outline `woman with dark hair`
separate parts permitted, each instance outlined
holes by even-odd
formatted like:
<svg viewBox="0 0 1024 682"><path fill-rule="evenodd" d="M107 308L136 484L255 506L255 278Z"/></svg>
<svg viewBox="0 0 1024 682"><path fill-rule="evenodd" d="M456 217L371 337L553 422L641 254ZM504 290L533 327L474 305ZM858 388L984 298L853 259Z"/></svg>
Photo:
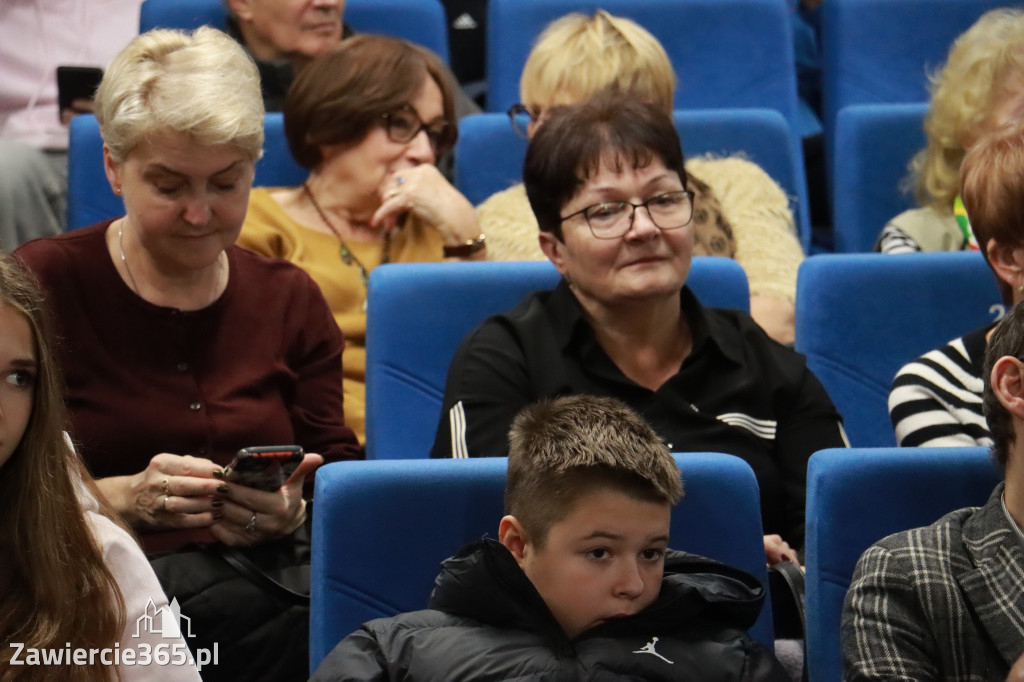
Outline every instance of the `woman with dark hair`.
<svg viewBox="0 0 1024 682"><path fill-rule="evenodd" d="M293 157L311 173L302 186L291 188L257 188L251 194L248 215L238 243L261 254L284 258L305 269L320 286L347 341L344 362L345 422L364 437L366 288L369 272L380 263L440 261L445 258L483 259L487 251L472 205L437 171L436 161L456 140L453 94L440 62L432 53L399 39L364 34L347 40L341 46L318 57L303 70L289 91L284 106L285 127Z"/></svg>
<svg viewBox="0 0 1024 682"><path fill-rule="evenodd" d="M59 374L52 352L52 331L42 294L33 279L15 259L0 252L0 557L0 679L28 682L55 679L53 666L31 665L28 651L109 650L105 661L94 657L81 665L61 664L59 678L68 682L108 680L199 680L195 667L181 659L188 651L180 636L152 642L145 633L135 638L137 618L167 606L167 600L141 549L100 495L64 433L65 417ZM166 642L169 653L180 652L179 665L155 666L115 665L114 648L138 651L143 643L152 646Z"/></svg>
<svg viewBox="0 0 1024 682"><path fill-rule="evenodd" d="M806 468L809 455L822 448L845 446L839 414L801 356L771 340L749 315L733 310L703 308L685 284L693 253L693 200L674 123L662 108L613 91L578 106L551 109L531 140L524 166L524 186L539 225L541 247L563 277L555 291L532 293L510 312L488 320L466 338L452 361L433 456L442 457L507 455L507 431L517 411L539 398L582 392L619 398L641 413L675 451L716 451L734 454L750 463L759 481L768 562L797 558L792 548L803 546Z"/></svg>

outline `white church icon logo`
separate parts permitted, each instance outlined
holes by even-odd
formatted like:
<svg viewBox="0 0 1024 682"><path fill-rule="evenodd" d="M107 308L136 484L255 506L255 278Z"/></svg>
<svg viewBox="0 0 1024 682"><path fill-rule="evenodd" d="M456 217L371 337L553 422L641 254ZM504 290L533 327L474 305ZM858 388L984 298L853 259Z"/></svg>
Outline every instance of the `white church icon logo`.
<svg viewBox="0 0 1024 682"><path fill-rule="evenodd" d="M165 639L177 639L183 636L194 637L191 628L191 621L189 617L181 614L181 610L176 598L172 599L169 605L162 606L158 609L151 597L147 604L143 615L137 619L136 628L133 637L139 638L143 632L160 635Z"/></svg>

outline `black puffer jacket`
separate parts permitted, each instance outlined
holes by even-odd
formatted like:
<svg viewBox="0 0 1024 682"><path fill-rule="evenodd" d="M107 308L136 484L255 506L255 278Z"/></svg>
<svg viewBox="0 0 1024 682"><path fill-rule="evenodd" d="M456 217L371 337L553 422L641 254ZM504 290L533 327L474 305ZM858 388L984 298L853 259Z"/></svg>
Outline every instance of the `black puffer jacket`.
<svg viewBox="0 0 1024 682"><path fill-rule="evenodd" d="M651 606L635 616L614 620L591 629L569 641L537 592L508 551L496 541L486 539L467 546L444 564L430 602L431 609L372 621L342 641L321 664L310 682L327 682L383 680L418 682L565 680L609 680L782 681L790 679L769 651L746 634L761 609L764 590L752 576L714 561L682 552L669 552L660 596Z"/></svg>

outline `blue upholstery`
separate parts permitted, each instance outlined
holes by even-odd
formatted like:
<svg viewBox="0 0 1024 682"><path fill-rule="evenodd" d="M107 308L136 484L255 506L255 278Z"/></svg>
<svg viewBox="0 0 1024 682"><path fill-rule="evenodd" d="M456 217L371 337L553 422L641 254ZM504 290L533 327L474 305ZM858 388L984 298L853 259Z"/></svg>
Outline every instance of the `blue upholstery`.
<svg viewBox="0 0 1024 682"><path fill-rule="evenodd" d="M464 460L382 461L336 463L322 467L316 474L311 580L310 667L314 670L337 642L368 620L426 607L441 562L464 544L488 534L496 538L501 512L507 460L502 457ZM682 471L687 493L672 514L672 547L708 556L745 570L764 580L765 572L758 490L753 472L742 459L715 453L689 453L675 456ZM771 648L773 644L770 611L767 605L750 633Z"/></svg>
<svg viewBox="0 0 1024 682"><path fill-rule="evenodd" d="M836 252L870 252L883 227L893 217L916 204L912 194L901 190L902 183L908 174L908 164L914 154L925 146L925 137L922 126L927 104L923 103L904 104L872 104L848 106L839 112L835 132L833 219Z"/></svg>
<svg viewBox="0 0 1024 682"><path fill-rule="evenodd" d="M511 262L396 264L377 267L371 272L368 294L366 381L366 442L368 458L386 459L428 456L437 429L449 364L461 340L487 317L509 310L529 291L553 288L559 278L553 266L547 261ZM744 271L734 260L704 257L694 259L687 282L706 305L749 310L749 292Z"/></svg>
<svg viewBox="0 0 1024 682"><path fill-rule="evenodd" d="M922 448L836 449L820 451L810 458L808 471L806 557L806 649L810 679L817 681L840 680L842 676L839 632L842 606L857 560L870 545L891 534L912 528L929 525L947 513L959 508L983 505L1001 476L989 457L986 447L966 448Z"/></svg>
<svg viewBox="0 0 1024 682"><path fill-rule="evenodd" d="M227 17L222 0L145 0L140 7L140 33L156 28L169 28L191 30L207 24L224 31L227 26Z"/></svg>
<svg viewBox="0 0 1024 682"><path fill-rule="evenodd" d="M765 170L783 189L790 198L803 246L806 251L810 242L809 214L802 151L786 120L778 112L768 109L722 109L716 110L678 110L674 112L674 120L687 158L708 154L723 156L741 153ZM492 113L468 116L460 121L460 134L455 151L455 185L473 204L479 204L492 194L522 181L522 165L528 143L516 135L505 115Z"/></svg>
<svg viewBox="0 0 1024 682"><path fill-rule="evenodd" d="M123 202L113 192L106 177L103 161L103 145L97 120L92 114L83 114L72 118L69 129L67 218L69 230L81 227L124 214Z"/></svg>
<svg viewBox="0 0 1024 682"><path fill-rule="evenodd" d="M1002 0L829 0L823 4L822 45L823 122L826 134L830 140L837 113L849 104L873 103L928 102L927 75L944 65L951 43L983 13L992 8L1012 4Z"/></svg>
<svg viewBox="0 0 1024 682"><path fill-rule="evenodd" d="M346 0L344 10L344 22L360 33L375 33L399 37L424 46L434 51L447 63L449 56L446 19L443 8L438 0ZM202 25L210 25L226 31L227 17L222 0L147 0L141 5L140 22L140 33L156 27L194 29Z"/></svg>
<svg viewBox="0 0 1024 682"><path fill-rule="evenodd" d="M867 254L821 254L805 260L799 269L796 300L796 350L806 355L809 367L824 385L844 420L844 425L851 444L860 447L895 446L895 438L886 407L892 379L900 367L924 353L998 318L1004 311L994 278L979 252L944 252L897 255Z"/></svg>
<svg viewBox="0 0 1024 682"><path fill-rule="evenodd" d="M124 214L123 202L112 191L104 171L102 152L103 145L97 120L92 114L75 116L70 125L68 172L68 224L70 230ZM267 113L265 117L265 132L264 155L256 165L254 184L268 186L294 186L302 183L308 174L291 157L283 129L283 116L279 113Z"/></svg>
<svg viewBox="0 0 1024 682"><path fill-rule="evenodd" d="M591 13L600 7L615 15L628 17L646 28L662 43L679 77L675 98L676 108L723 108L754 107L778 109L792 124L796 114L796 85L793 42L789 11L783 0L555 0L490 0L487 33L488 109L502 112L519 100L519 79L528 54L537 36L551 21L573 11Z"/></svg>

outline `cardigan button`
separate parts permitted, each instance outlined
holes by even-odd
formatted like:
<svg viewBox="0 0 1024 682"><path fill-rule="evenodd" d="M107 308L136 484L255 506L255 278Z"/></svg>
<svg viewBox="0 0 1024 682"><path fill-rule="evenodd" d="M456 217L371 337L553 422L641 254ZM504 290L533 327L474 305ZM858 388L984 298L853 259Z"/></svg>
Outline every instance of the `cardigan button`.
<svg viewBox="0 0 1024 682"><path fill-rule="evenodd" d="M177 363L176 368L178 372L184 372L188 371L189 367L187 362L182 361Z"/></svg>
<svg viewBox="0 0 1024 682"><path fill-rule="evenodd" d="M189 405L189 409L193 411L199 411L202 407L201 403L197 401L198 402L194 402Z"/></svg>

